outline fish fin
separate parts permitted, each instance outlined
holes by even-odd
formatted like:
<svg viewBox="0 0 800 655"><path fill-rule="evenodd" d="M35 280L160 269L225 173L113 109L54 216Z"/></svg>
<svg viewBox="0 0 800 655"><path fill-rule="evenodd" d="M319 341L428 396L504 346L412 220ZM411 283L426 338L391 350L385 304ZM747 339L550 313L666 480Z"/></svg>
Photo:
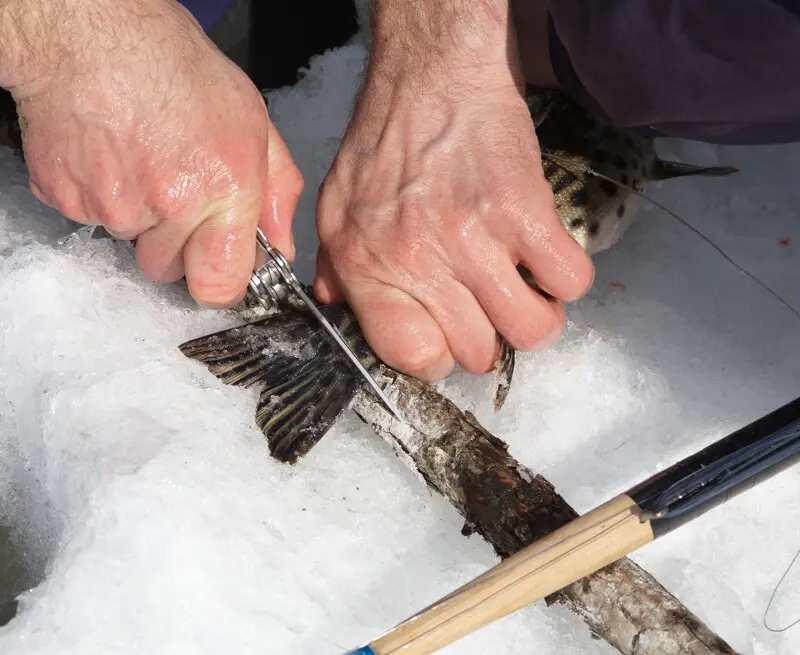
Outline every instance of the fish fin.
<svg viewBox="0 0 800 655"><path fill-rule="evenodd" d="M273 457L283 462L294 463L311 449L328 431L342 412L348 407L361 383L360 375L346 364L311 314L300 310L292 310L188 341L178 346L183 354L206 365L209 371L226 384L245 387L262 385L256 411L256 423L266 438Z"/></svg>
<svg viewBox="0 0 800 655"><path fill-rule="evenodd" d="M494 372L499 378L498 384L493 397L494 411L499 412L504 404L509 392L515 365L515 351L502 336L499 336L500 348L501 348L499 357L495 365Z"/></svg>
<svg viewBox="0 0 800 655"><path fill-rule="evenodd" d="M656 159L651 172L649 176L651 180L656 181L688 176L701 176L714 177L731 175L740 172L738 168L726 166L701 166L692 164Z"/></svg>

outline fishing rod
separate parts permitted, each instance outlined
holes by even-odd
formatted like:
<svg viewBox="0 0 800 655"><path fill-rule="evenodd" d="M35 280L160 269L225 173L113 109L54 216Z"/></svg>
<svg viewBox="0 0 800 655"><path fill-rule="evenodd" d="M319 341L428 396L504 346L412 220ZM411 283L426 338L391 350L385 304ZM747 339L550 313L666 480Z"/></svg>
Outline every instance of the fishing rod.
<svg viewBox="0 0 800 655"><path fill-rule="evenodd" d="M423 655L432 653L478 630L587 576L693 520L800 461L800 401L799 397L640 483L504 560L488 571L400 624L365 646L350 651L345 655Z"/></svg>

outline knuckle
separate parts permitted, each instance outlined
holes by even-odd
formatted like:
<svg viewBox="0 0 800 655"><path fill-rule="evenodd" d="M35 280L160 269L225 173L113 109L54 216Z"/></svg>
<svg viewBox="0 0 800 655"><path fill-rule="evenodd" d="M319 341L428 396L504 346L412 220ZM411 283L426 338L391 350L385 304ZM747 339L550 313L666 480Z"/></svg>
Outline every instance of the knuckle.
<svg viewBox="0 0 800 655"><path fill-rule="evenodd" d="M138 232L134 223L124 212L121 208L112 209L102 203L98 208L97 214L94 218L109 230L112 234L134 234Z"/></svg>
<svg viewBox="0 0 800 655"><path fill-rule="evenodd" d="M510 344L518 351L529 352L541 347L552 335L554 331L561 331L555 313L550 310L540 310L519 322L515 329L509 330L509 334L505 335Z"/></svg>
<svg viewBox="0 0 800 655"><path fill-rule="evenodd" d="M195 300L201 305L207 307L229 308L237 304L245 296L245 289L233 285L207 284L190 279L187 281L190 293Z"/></svg>
<svg viewBox="0 0 800 655"><path fill-rule="evenodd" d="M446 376L453 369L449 350L445 344L427 343L417 350L408 352L400 363L402 369L411 375L432 381L436 381Z"/></svg>
<svg viewBox="0 0 800 655"><path fill-rule="evenodd" d="M298 196L302 194L305 188L305 181L301 172L298 167L293 165L290 169L290 171L287 175L290 192Z"/></svg>
<svg viewBox="0 0 800 655"><path fill-rule="evenodd" d="M77 222L86 222L88 218L84 204L81 195L74 189L60 193L54 198L53 206L65 217Z"/></svg>
<svg viewBox="0 0 800 655"><path fill-rule="evenodd" d="M569 291L564 293L563 301L574 301L583 297L591 288L594 282L595 274L595 269L594 264L588 255L583 253L578 257L576 257L570 270L569 275L571 284L569 285L571 293Z"/></svg>
<svg viewBox="0 0 800 655"><path fill-rule="evenodd" d="M388 364L409 375L430 381L436 381L448 375L454 366L454 361L445 338L438 329L430 329L434 326L404 320L394 323L392 332L373 333L375 343L371 344L378 356Z"/></svg>
<svg viewBox="0 0 800 655"><path fill-rule="evenodd" d="M458 359L458 363L468 372L475 375L486 373L493 368L495 360L495 340L489 340L475 345L480 347L474 347L463 354Z"/></svg>

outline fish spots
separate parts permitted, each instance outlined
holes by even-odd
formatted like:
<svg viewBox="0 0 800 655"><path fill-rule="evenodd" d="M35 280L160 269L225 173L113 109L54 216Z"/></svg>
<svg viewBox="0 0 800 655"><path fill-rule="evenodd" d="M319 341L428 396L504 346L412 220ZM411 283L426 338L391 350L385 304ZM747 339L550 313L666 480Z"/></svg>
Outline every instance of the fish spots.
<svg viewBox="0 0 800 655"><path fill-rule="evenodd" d="M617 193L618 189L616 185L612 182L608 180L604 179L599 182L599 186L602 192L607 196L611 198L615 197Z"/></svg>
<svg viewBox="0 0 800 655"><path fill-rule="evenodd" d="M629 184L629 179L628 175L624 174L621 176L621 180L620 180L623 185L628 186Z"/></svg>
<svg viewBox="0 0 800 655"><path fill-rule="evenodd" d="M570 225L572 228L578 228L584 225L585 221L582 217L578 217L571 220Z"/></svg>
<svg viewBox="0 0 800 655"><path fill-rule="evenodd" d="M588 204L589 198L588 192L585 187L581 187L574 192L571 197L571 204L576 207L582 207Z"/></svg>
<svg viewBox="0 0 800 655"><path fill-rule="evenodd" d="M624 204L622 204L616 209L616 214L618 218L623 218L623 217L625 213L626 209Z"/></svg>
<svg viewBox="0 0 800 655"><path fill-rule="evenodd" d="M556 174L560 169L558 165L552 161L548 160L543 162L543 171L546 178L549 178Z"/></svg>
<svg viewBox="0 0 800 655"><path fill-rule="evenodd" d="M588 231L590 235L594 236L597 235L600 229L600 223L598 222L593 222L589 227Z"/></svg>
<svg viewBox="0 0 800 655"><path fill-rule="evenodd" d="M569 186L573 180L572 177L566 174L563 174L557 179L552 183L552 190L555 195L563 193Z"/></svg>
<svg viewBox="0 0 800 655"><path fill-rule="evenodd" d="M779 239L779 244L784 247L788 247L791 243L793 238L789 237L784 237Z"/></svg>

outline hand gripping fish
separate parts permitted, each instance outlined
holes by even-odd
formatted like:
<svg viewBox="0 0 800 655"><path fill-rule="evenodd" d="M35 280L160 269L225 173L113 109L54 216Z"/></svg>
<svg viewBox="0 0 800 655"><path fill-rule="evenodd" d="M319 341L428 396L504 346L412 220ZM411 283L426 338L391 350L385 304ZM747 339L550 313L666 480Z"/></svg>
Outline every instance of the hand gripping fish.
<svg viewBox="0 0 800 655"><path fill-rule="evenodd" d="M394 413L423 435L448 423L463 421L465 416L430 385L408 377L382 363L367 344L352 311L344 304L316 307L308 296L312 291L290 277L294 295L286 292L283 263L274 265L253 278L249 295L239 308L243 315L262 314L259 318L244 325L188 341L179 347L186 356L204 363L212 373L228 385L261 386L255 419L276 459L293 463L310 450L328 431L343 411L356 404L358 416L372 424L381 413L388 423ZM652 138L629 134L592 116L561 92L531 90L526 97L540 144L544 173L555 196L557 212L565 229L591 255L611 247L633 221L632 206L645 182L693 175L719 176L736 172L735 168L698 166L661 160L656 154ZM499 411L507 395L514 371L515 351L501 338L501 354L494 371L498 379L493 405ZM261 305L271 290L277 292L267 313ZM519 272L532 287L537 288L530 272L520 265ZM375 393L366 396L359 392L367 387ZM396 430L408 429L397 421ZM259 242L266 252L269 244Z"/></svg>

